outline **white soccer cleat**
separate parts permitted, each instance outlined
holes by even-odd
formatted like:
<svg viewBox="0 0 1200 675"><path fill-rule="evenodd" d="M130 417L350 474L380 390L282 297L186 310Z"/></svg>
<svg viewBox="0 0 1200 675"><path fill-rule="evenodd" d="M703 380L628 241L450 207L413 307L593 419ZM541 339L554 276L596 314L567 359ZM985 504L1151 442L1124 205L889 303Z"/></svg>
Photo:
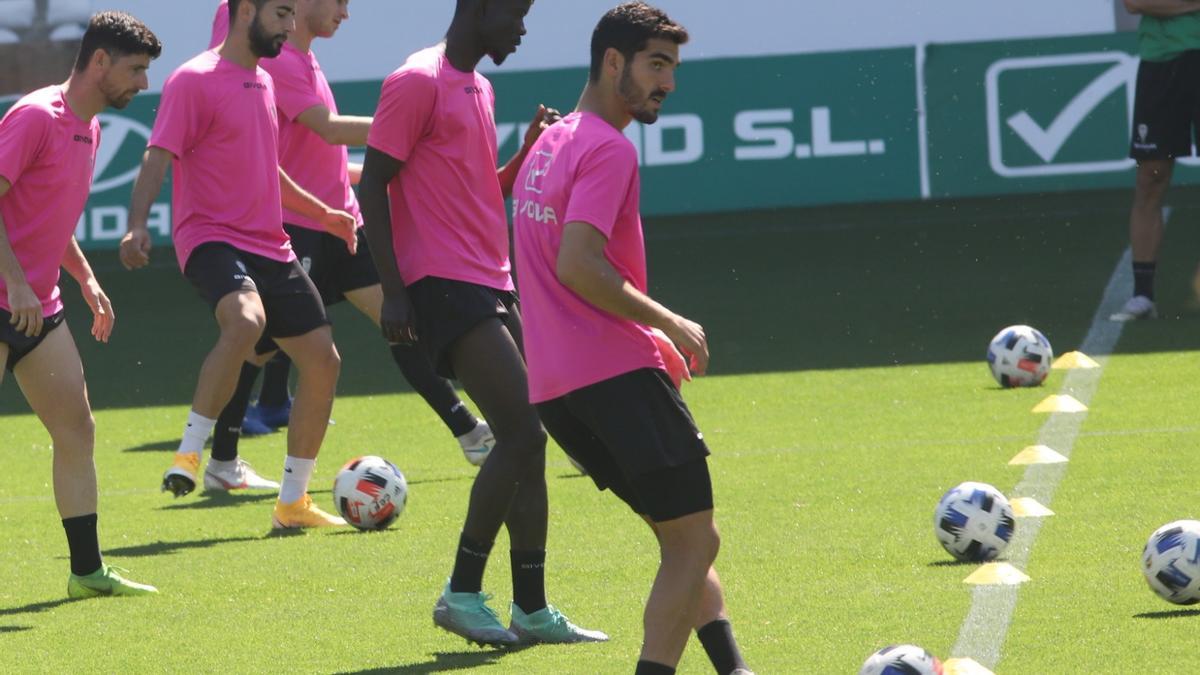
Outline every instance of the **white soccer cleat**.
<svg viewBox="0 0 1200 675"><path fill-rule="evenodd" d="M1152 319L1157 318L1157 310L1154 302L1145 296L1138 295L1130 298L1125 304L1120 311L1115 313L1110 316L1110 321L1121 322L1125 322L1146 319Z"/></svg>
<svg viewBox="0 0 1200 675"><path fill-rule="evenodd" d="M486 421L479 420L475 428L469 432L457 438L467 462L475 466L482 466L496 443L495 437Z"/></svg>
<svg viewBox="0 0 1200 675"><path fill-rule="evenodd" d="M246 462L239 457L232 469L218 470L213 467L216 462L210 460L204 475L204 486L206 490L223 491L250 489L275 490L280 489L280 484L262 477Z"/></svg>

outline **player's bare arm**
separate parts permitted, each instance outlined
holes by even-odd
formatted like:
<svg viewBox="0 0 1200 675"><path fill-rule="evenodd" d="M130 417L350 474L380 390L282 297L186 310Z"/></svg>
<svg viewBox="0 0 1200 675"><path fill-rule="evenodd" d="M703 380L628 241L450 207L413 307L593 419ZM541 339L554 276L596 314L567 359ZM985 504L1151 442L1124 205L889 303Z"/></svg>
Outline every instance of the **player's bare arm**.
<svg viewBox="0 0 1200 675"><path fill-rule="evenodd" d="M347 164L348 170L348 177L352 186L356 186L360 184L364 165L352 162Z"/></svg>
<svg viewBox="0 0 1200 675"><path fill-rule="evenodd" d="M608 241L601 232L589 224L581 222L570 222L565 225L556 265L556 274L560 282L600 309L641 324L662 330L683 352L691 357L691 370L702 376L706 371L709 359L707 340L703 327L671 311L640 291L621 276L604 255Z"/></svg>
<svg viewBox="0 0 1200 675"><path fill-rule="evenodd" d="M320 223L331 234L343 240L352 254L357 251L357 219L347 212L331 208L299 186L280 167L279 172L282 204L284 208L302 215Z"/></svg>
<svg viewBox="0 0 1200 675"><path fill-rule="evenodd" d="M372 117L350 116L335 114L325 105L316 105L304 111L296 119L323 139L327 144L334 145L365 146L372 121Z"/></svg>
<svg viewBox="0 0 1200 675"><path fill-rule="evenodd" d="M41 333L43 326L42 304L28 283L25 273L16 257L7 235L7 227L0 215L0 275L5 281L11 314L10 322L18 332L22 332L28 337L34 337ZM4 197L11 188L11 184L4 178L0 176L0 200Z"/></svg>
<svg viewBox="0 0 1200 675"><path fill-rule="evenodd" d="M1130 13L1144 15L1159 18L1169 18L1200 11L1200 1L1196 0L1124 0L1125 7Z"/></svg>
<svg viewBox="0 0 1200 675"><path fill-rule="evenodd" d="M505 165L498 170L498 174L503 194L506 198L510 197L516 177L524 160L532 146L546 129L561 119L562 115L558 110L539 104L538 109L526 132L521 148Z"/></svg>
<svg viewBox="0 0 1200 675"><path fill-rule="evenodd" d="M142 164L134 186L127 232L121 240L119 253L122 264L128 270L138 269L147 265L152 244L147 225L151 207L161 188L174 155L163 148L152 146L144 154Z"/></svg>
<svg viewBox="0 0 1200 675"><path fill-rule="evenodd" d="M110 300L101 287L90 265L75 238L72 237L64 255L61 266L79 284L82 296L93 315L93 324L90 332L97 341L107 344L115 323L115 314Z"/></svg>
<svg viewBox="0 0 1200 675"><path fill-rule="evenodd" d="M394 255L390 208L388 197L388 184L402 169L404 163L368 145L360 186L360 202L367 239L380 280L384 296L380 320L381 329L385 339L394 344L411 344L416 341L413 310Z"/></svg>

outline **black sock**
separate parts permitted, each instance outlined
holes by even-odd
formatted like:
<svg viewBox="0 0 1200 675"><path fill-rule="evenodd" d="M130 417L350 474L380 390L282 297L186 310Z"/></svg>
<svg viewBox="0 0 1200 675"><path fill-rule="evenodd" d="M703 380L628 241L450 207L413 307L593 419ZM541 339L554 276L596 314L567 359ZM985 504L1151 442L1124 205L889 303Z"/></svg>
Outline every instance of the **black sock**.
<svg viewBox="0 0 1200 675"><path fill-rule="evenodd" d="M527 615L539 611L547 606L545 595L544 573L546 552L543 550L523 551L511 550L510 554L514 603Z"/></svg>
<svg viewBox="0 0 1200 675"><path fill-rule="evenodd" d="M1153 301L1154 299L1154 285L1156 270L1156 262L1132 262L1134 281L1134 296L1144 296Z"/></svg>
<svg viewBox="0 0 1200 675"><path fill-rule="evenodd" d="M727 675L738 668L748 668L741 655L732 631L731 623L725 619L717 619L696 630L699 639L718 675Z"/></svg>
<svg viewBox="0 0 1200 675"><path fill-rule="evenodd" d="M242 366L234 394L218 417L213 433L211 459L219 461L231 461L237 459L241 428L249 403L252 391L261 368L245 361Z"/></svg>
<svg viewBox="0 0 1200 675"><path fill-rule="evenodd" d="M62 519L62 523L65 530L70 554L70 564L72 573L78 576L83 576L97 571L101 566L101 556L98 543L97 528L98 515L94 513L86 515Z"/></svg>
<svg viewBox="0 0 1200 675"><path fill-rule="evenodd" d="M273 407L280 407L288 404L290 397L288 389L291 360L286 354L280 351L264 367L264 375L258 403L260 406Z"/></svg>
<svg viewBox="0 0 1200 675"><path fill-rule="evenodd" d="M439 416L455 437L460 436L469 432L476 426L478 420L460 399L451 383L437 374L424 351L414 345L389 345L392 355L406 381L427 403Z"/></svg>
<svg viewBox="0 0 1200 675"><path fill-rule="evenodd" d="M643 660L639 660L635 671L635 675L673 675L677 672L675 668L655 662Z"/></svg>
<svg viewBox="0 0 1200 675"><path fill-rule="evenodd" d="M460 535L460 540L454 568L450 582L450 592L480 592L482 587L482 579L492 545L491 543L483 544L470 539L465 533Z"/></svg>

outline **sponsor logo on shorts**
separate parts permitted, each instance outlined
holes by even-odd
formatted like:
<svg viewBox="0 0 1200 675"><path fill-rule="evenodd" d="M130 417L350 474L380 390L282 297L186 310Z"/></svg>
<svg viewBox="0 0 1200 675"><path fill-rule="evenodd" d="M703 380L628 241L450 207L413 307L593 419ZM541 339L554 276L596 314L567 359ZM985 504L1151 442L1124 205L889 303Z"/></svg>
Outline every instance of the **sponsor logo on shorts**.
<svg viewBox="0 0 1200 675"><path fill-rule="evenodd" d="M1141 142L1141 143L1145 143L1147 138L1149 129L1148 125L1143 123L1138 125L1137 129L1137 133Z"/></svg>
<svg viewBox="0 0 1200 675"><path fill-rule="evenodd" d="M306 274L311 274L312 260L310 256L305 256L300 259L300 263L302 268Z"/></svg>

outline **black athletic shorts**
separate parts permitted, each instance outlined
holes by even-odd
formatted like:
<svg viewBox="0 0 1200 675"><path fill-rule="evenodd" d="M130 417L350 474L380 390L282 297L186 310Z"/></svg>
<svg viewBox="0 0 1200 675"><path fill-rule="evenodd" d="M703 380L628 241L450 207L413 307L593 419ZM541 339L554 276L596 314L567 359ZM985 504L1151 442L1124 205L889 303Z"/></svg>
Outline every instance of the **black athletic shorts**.
<svg viewBox="0 0 1200 675"><path fill-rule="evenodd" d="M1171 60L1161 62L1141 61L1138 71L1135 98L1130 157L1136 160L1167 159L1192 155L1193 134L1200 129L1200 50L1191 50Z"/></svg>
<svg viewBox="0 0 1200 675"><path fill-rule="evenodd" d="M358 228L357 238L358 242L357 253L352 255L343 240L331 234L285 223L284 228L290 237L294 251L301 266L311 279L319 292L326 308L345 300L345 293L379 284L379 278L374 265L363 228Z"/></svg>
<svg viewBox="0 0 1200 675"><path fill-rule="evenodd" d="M521 334L519 309L515 293L467 282L436 277L425 277L406 288L414 311L418 345L425 351L438 374L446 378L455 378L449 359L449 351L455 341L477 325L491 318L499 318L508 328L520 345Z"/></svg>
<svg viewBox="0 0 1200 675"><path fill-rule="evenodd" d="M571 458L584 467L599 489L609 489L638 513L660 522L713 509L712 487L706 459L709 451L685 403L664 371L646 368L634 371L570 392L564 396L535 405L547 431Z"/></svg>
<svg viewBox="0 0 1200 675"><path fill-rule="evenodd" d="M194 249L185 266L184 274L214 311L222 298L231 293L244 290L256 292L260 297L266 313L266 326L263 337L255 347L256 353L265 354L278 349L272 338L287 338L300 336L330 323L318 291L297 261L286 263L249 253L222 242L207 242Z"/></svg>
<svg viewBox="0 0 1200 675"><path fill-rule="evenodd" d="M34 337L28 337L22 332L18 332L10 322L12 317L10 312L0 309L0 343L8 345L8 355L6 361L6 370L12 372L19 361L38 347L51 331L61 325L65 319L65 314L62 310L44 319L41 333Z"/></svg>

